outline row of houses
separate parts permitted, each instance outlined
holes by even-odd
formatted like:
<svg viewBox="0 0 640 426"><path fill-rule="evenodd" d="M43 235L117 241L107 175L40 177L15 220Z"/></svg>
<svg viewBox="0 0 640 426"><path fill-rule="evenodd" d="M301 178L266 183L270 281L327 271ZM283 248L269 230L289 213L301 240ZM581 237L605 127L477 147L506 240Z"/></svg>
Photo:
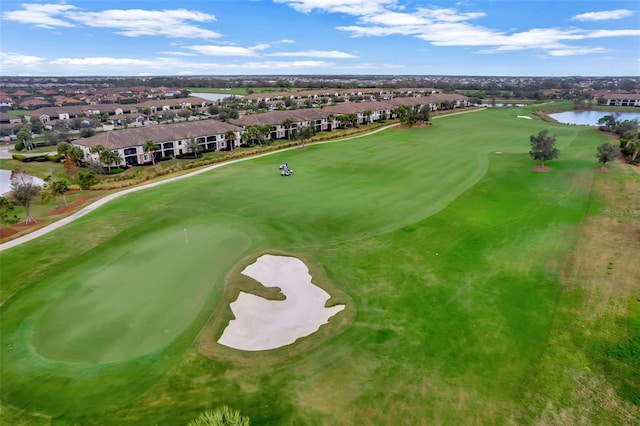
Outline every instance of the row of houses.
<svg viewBox="0 0 640 426"><path fill-rule="evenodd" d="M427 106L432 112L442 108L461 108L469 105L466 97L454 94L436 94L428 96L395 98L389 100L343 104L321 108L275 111L257 114L247 114L229 123L213 120L206 120L173 124L148 126L137 128L110 131L87 138L78 139L72 142L84 150L86 159L98 160L97 155L91 152L93 148L99 145L107 149L118 152L126 165L137 165L152 162L151 154L144 151L144 144L151 139L156 145L155 157L172 157L189 152L188 143L193 140L202 151L214 151L231 150L239 147L243 140L243 134L250 125L271 126L270 140L289 138L292 132L303 126L312 126L316 132L331 131L342 126L340 117L349 114L355 117L354 125L363 124L397 117L397 109L403 106L417 109Z"/></svg>
<svg viewBox="0 0 640 426"><path fill-rule="evenodd" d="M30 92L19 90L9 93L0 90L0 111L4 112L7 109L17 108L31 110L44 107L59 106L92 105L129 102L138 103L153 100L185 97L188 91L163 87L152 88L148 87L116 87L114 88L73 88L43 89Z"/></svg>

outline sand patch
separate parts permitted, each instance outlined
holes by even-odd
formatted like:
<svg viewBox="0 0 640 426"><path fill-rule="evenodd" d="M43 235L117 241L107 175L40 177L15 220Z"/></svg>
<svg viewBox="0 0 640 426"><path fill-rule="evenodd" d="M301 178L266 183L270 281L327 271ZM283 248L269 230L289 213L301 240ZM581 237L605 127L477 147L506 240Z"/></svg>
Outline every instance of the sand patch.
<svg viewBox="0 0 640 426"><path fill-rule="evenodd" d="M312 283L308 267L300 260L294 257L263 255L252 264L246 267L241 273L258 281L266 287L278 287L287 299L280 301L268 300L250 293L241 292L236 300L229 305L236 319L231 320L218 341L222 345L240 350L255 351L274 349L294 343L297 339L307 336L315 332L333 316L344 309L346 305L337 305L328 308L324 306L331 296L325 291Z"/></svg>
<svg viewBox="0 0 640 426"><path fill-rule="evenodd" d="M533 170L537 172L543 172L541 173L549 172L551 169L552 168L548 166L544 166L536 165L537 166L533 166L532 169Z"/></svg>

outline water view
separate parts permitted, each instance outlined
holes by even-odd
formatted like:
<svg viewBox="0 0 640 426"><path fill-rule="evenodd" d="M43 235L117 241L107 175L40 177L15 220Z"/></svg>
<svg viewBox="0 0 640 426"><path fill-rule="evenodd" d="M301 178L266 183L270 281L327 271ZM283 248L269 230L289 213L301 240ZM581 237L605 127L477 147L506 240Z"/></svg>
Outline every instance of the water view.
<svg viewBox="0 0 640 426"><path fill-rule="evenodd" d="M11 171L9 170L0 169L0 195L5 195L11 191ZM42 179L30 176L27 176L33 180L36 185L43 186L44 182Z"/></svg>
<svg viewBox="0 0 640 426"><path fill-rule="evenodd" d="M239 95L235 95L230 93L229 94L211 93L197 93L193 92L192 91L191 96L198 97L206 100L213 101L218 101L231 97L236 97L240 98L244 96Z"/></svg>
<svg viewBox="0 0 640 426"><path fill-rule="evenodd" d="M599 119L605 116L614 114L618 115L618 121L631 120L635 119L640 120L640 112L637 113L633 112L620 112L618 113L606 111L567 111L561 113L549 114L550 117L561 123L568 124L597 126Z"/></svg>

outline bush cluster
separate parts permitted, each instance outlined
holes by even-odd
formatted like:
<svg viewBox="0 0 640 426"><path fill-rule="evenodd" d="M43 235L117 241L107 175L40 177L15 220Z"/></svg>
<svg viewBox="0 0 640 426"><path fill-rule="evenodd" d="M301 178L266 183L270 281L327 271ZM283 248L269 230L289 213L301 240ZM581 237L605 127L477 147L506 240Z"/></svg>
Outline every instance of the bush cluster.
<svg viewBox="0 0 640 426"><path fill-rule="evenodd" d="M17 154L13 154L12 157L15 160L27 163L28 162L44 162L48 161L55 162L60 162L63 160L64 156L58 154L54 154L50 155L49 154L31 155Z"/></svg>

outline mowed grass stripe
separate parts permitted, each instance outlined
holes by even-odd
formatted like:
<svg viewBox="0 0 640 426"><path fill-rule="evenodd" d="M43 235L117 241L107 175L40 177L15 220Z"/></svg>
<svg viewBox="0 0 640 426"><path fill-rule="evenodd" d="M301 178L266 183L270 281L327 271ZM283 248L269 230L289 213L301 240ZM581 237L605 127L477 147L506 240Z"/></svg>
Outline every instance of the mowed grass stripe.
<svg viewBox="0 0 640 426"><path fill-rule="evenodd" d="M439 119L430 128L386 131L365 138L280 153L119 199L61 230L3 253L12 296L2 307L2 344L13 342L16 354L2 360L3 402L85 422L99 412L104 423L156 421L173 424L186 422L206 404L231 404L261 423L316 422L320 419L366 419L371 423L386 423L397 414L407 419L458 422L468 418L498 423L517 407L521 392L519 379L535 372L535 361L544 348L559 289L558 270L586 210L594 149L603 136L578 128L515 118L514 110L496 110ZM333 285L342 288L356 304L357 318L351 328L308 353L298 355L293 348L284 348L263 365L258 353L251 368L204 358L188 349L220 298L221 281L214 282L199 313L175 340L152 353L110 364L76 364L47 362L30 350L32 331L52 300L68 297L78 287L59 285L47 277L63 276L68 271L85 276L100 260L98 253L115 253L131 241L144 241L163 229L175 228L178 222L190 226L221 226L235 228L251 238L245 253L235 255L236 263L248 253L272 249L311 256L321 263ZM557 134L562 153L551 174L532 173L528 137L545 128ZM286 160L295 169L292 178L280 178L276 166ZM222 248L213 245L211 259L222 255ZM286 360L273 369L279 353ZM188 274L207 274L207 267Z"/></svg>

